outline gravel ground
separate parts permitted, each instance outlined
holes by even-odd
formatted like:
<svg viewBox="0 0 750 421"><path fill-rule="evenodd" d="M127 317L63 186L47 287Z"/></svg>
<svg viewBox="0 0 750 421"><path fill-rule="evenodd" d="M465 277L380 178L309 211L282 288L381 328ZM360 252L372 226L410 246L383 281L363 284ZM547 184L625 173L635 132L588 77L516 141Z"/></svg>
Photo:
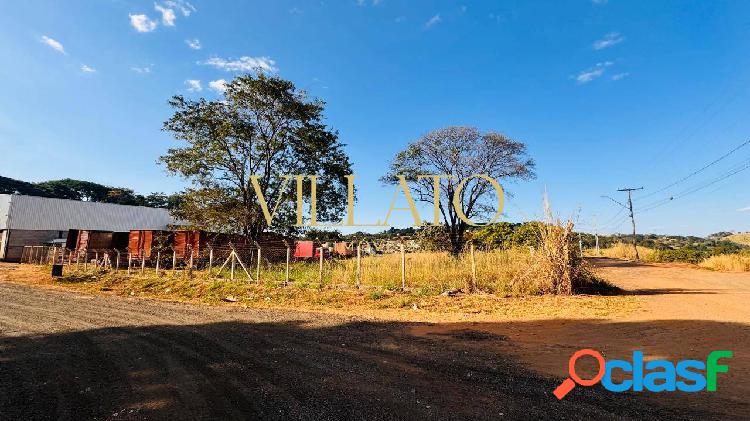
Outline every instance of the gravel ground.
<svg viewBox="0 0 750 421"><path fill-rule="evenodd" d="M520 365L512 356L497 354L498 343L509 339L501 335L458 332L455 337L443 335L415 336L409 333L417 324L374 321L336 315L285 311L208 307L112 296L86 296L58 290L42 289L0 281L0 419L357 419L707 419L711 414L659 407L634 395L614 395L596 387L579 389L561 402L550 394L561 379L543 378Z"/></svg>

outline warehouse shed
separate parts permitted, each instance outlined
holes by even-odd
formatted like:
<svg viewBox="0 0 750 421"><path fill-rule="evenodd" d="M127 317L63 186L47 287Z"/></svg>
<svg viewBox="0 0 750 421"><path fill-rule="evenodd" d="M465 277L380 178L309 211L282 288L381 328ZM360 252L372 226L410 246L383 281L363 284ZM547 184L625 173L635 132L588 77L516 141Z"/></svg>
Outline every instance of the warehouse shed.
<svg viewBox="0 0 750 421"><path fill-rule="evenodd" d="M0 260L17 261L21 258L24 246L44 245L56 240L66 240L70 231L76 235L76 242L80 241L79 233L86 231L88 242L95 238L119 238L118 233L125 233L125 239L131 230L165 230L172 225L178 224L166 209L161 209L138 206L131 206L94 202L88 202L30 196L0 194ZM113 233L111 235L101 233Z"/></svg>

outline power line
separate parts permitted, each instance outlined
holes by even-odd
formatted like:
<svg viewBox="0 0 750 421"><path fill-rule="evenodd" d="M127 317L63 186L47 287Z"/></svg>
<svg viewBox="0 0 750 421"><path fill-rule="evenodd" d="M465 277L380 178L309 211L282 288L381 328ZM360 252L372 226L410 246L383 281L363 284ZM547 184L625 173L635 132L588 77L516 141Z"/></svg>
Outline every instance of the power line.
<svg viewBox="0 0 750 421"><path fill-rule="evenodd" d="M645 198L650 197L657 194L669 189L670 188L685 181L707 169L731 155L742 148L750 144L750 138L748 140L737 146L731 150L720 157L703 166L703 167L672 183L646 195L637 198L634 200L641 200Z"/></svg>
<svg viewBox="0 0 750 421"><path fill-rule="evenodd" d="M647 212L654 209L676 200L697 192L733 176L750 168L750 160L746 160L740 165L736 166L729 171L712 180L709 181L701 185L690 188L683 191L676 195L661 199L648 205L643 208L639 209L639 213Z"/></svg>

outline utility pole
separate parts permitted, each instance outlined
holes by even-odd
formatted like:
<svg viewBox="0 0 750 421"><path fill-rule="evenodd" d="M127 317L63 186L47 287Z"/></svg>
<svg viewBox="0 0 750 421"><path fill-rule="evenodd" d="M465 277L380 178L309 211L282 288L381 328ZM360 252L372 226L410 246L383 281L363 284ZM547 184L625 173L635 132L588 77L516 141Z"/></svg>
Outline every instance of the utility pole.
<svg viewBox="0 0 750 421"><path fill-rule="evenodd" d="M637 247L636 225L635 224L633 208L632 201L632 191L641 190L644 188L641 187L637 188L626 188L618 189L618 191L623 192L628 192L628 204L629 212L632 224L633 232L633 244L635 252L636 260L637 261L641 260L640 259Z"/></svg>
<svg viewBox="0 0 750 421"><path fill-rule="evenodd" d="M635 253L636 261L639 261L640 259L639 253L637 247L637 238L633 207L632 202L632 191L642 190L644 188L642 187L637 188L624 188L616 190L622 192L628 192L628 204L627 206L609 196L602 196L609 199L618 204L629 211L629 215L631 220L633 231L633 245Z"/></svg>
<svg viewBox="0 0 750 421"><path fill-rule="evenodd" d="M598 256L600 255L600 251L598 233L598 227L596 219L596 217L594 214L593 221L593 225L595 240L595 245L596 255Z"/></svg>

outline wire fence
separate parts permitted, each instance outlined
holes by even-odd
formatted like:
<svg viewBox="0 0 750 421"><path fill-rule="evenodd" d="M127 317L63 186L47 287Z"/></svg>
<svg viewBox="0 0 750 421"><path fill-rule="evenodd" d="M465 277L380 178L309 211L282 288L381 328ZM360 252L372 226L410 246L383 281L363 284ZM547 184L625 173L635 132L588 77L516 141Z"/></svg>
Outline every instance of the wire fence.
<svg viewBox="0 0 750 421"><path fill-rule="evenodd" d="M166 247L142 252L131 252L113 249L77 250L48 246L24 246L21 263L38 265L60 265L68 270L81 271L103 271L133 276L183 276L213 280L219 279L279 286L360 288L383 287L394 289L430 289L442 291L459 288L470 289L491 289L499 283L505 283L519 275L517 261L526 259L525 264L529 266L528 256L533 255L533 249L520 252L504 250L479 250L470 242L463 243L458 254L442 251L426 251L412 241L384 241L377 244L368 240L335 245L319 244L304 257L300 257L294 243L283 246L231 245L194 248L188 245L184 251Z"/></svg>

